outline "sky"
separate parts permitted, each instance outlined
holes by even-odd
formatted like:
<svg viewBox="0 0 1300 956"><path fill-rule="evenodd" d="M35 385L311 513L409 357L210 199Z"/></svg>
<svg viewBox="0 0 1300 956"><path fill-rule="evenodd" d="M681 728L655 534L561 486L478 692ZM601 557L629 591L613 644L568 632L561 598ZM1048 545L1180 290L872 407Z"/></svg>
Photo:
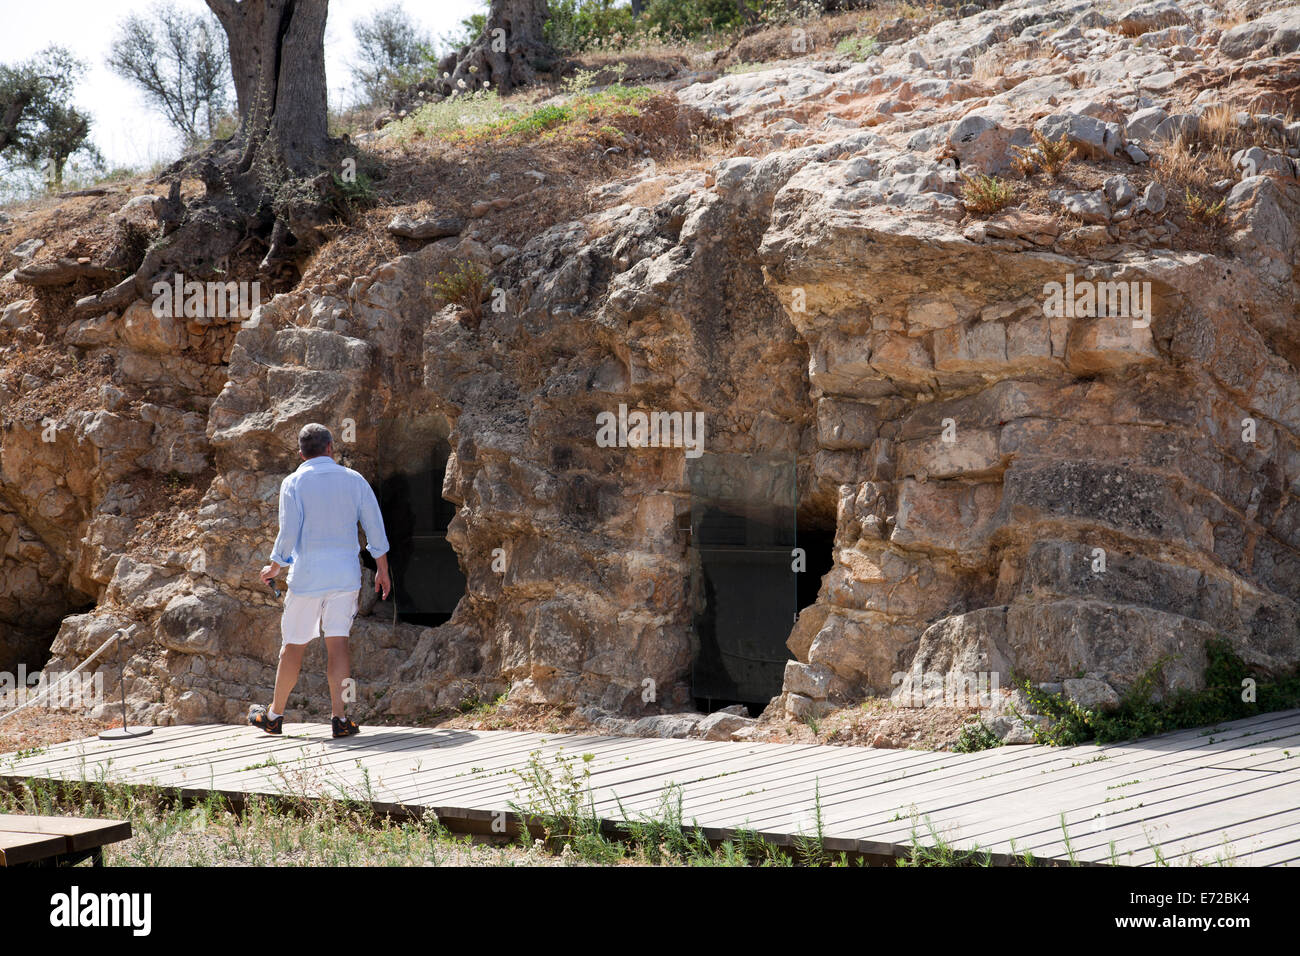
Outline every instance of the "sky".
<svg viewBox="0 0 1300 956"><path fill-rule="evenodd" d="M0 63L9 64L29 57L52 43L65 46L88 64L88 71L74 97L75 104L94 118L92 137L109 166L144 167L179 156L179 142L159 113L148 105L136 88L103 65L119 22L130 13L146 13L155 0L0 0L5 27L0 33ZM434 38L453 30L461 19L483 6L483 0L330 0L326 39L326 66L331 106L344 105L352 100L349 65L356 48L351 24L378 9L398 2ZM207 10L202 0L171 0L179 8L197 11Z"/></svg>

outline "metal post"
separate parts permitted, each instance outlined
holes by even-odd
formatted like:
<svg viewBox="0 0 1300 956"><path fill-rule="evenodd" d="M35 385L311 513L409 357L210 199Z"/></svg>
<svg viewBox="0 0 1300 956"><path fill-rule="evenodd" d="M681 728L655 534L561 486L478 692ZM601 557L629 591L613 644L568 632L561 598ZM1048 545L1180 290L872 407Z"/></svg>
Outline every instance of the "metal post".
<svg viewBox="0 0 1300 956"><path fill-rule="evenodd" d="M152 734L152 728L143 728L132 729L128 728L124 674L124 652L119 644L119 681L121 693L122 719L122 727L105 730L98 734L99 739L108 740L119 740L139 738ZM118 629L117 634L125 637L124 630Z"/></svg>

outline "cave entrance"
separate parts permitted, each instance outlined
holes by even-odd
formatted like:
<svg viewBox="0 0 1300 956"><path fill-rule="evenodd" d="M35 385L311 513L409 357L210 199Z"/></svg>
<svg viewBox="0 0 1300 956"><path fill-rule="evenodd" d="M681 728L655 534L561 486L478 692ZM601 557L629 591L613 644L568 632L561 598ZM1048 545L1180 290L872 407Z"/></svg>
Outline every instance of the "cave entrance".
<svg viewBox="0 0 1300 956"><path fill-rule="evenodd" d="M456 512L456 506L441 496L450 449L445 440L426 443L422 454L408 448L399 469L382 478L377 494L390 544L389 561L398 618L405 622L425 626L436 626L449 620L466 588L466 582L455 552L447 539L447 529Z"/></svg>
<svg viewBox="0 0 1300 956"><path fill-rule="evenodd" d="M795 498L793 462L757 462L746 456L704 456L716 458L692 473L691 537L696 653L692 669L692 694L699 709L709 712L731 704L743 704L754 716L781 692L785 663L794 657L785 645L799 611L816 599L822 577L832 568L833 530L800 525ZM805 569L796 572L796 547L803 550Z"/></svg>

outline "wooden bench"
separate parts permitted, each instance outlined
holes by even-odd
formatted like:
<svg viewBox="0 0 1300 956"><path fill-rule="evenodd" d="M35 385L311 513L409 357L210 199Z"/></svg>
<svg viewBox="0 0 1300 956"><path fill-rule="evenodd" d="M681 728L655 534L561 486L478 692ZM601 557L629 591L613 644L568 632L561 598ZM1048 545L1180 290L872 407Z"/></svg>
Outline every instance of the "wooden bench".
<svg viewBox="0 0 1300 956"><path fill-rule="evenodd" d="M0 867L22 865L53 866L73 865L90 858L93 866L103 866L103 845L128 839L132 834L130 822L105 819L0 814Z"/></svg>

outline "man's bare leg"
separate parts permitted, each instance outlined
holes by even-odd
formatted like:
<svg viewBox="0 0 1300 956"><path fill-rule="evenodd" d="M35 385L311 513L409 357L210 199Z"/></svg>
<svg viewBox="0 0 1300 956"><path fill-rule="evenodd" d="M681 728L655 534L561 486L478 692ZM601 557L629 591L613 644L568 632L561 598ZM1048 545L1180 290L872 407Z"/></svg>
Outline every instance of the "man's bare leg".
<svg viewBox="0 0 1300 956"><path fill-rule="evenodd" d="M327 673L331 696L332 716L341 718L345 716L345 703L343 699L343 682L350 677L350 654L347 636L326 636L325 640L328 658Z"/></svg>
<svg viewBox="0 0 1300 956"><path fill-rule="evenodd" d="M281 649L277 671L275 688L271 710L278 715L283 715L287 706L287 700L298 679L302 663L308 644L284 644Z"/></svg>

